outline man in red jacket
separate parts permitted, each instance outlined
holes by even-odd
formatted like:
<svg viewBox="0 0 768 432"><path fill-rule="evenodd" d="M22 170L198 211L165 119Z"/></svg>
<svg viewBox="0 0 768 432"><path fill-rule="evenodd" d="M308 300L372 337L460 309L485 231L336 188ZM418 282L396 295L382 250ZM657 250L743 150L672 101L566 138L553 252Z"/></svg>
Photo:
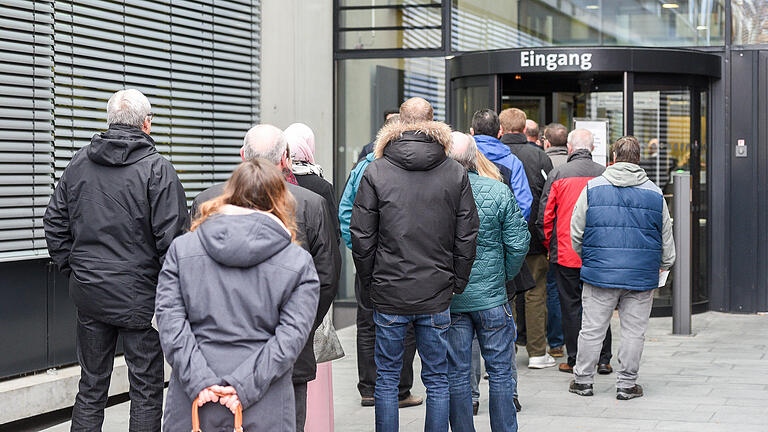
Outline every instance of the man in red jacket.
<svg viewBox="0 0 768 432"><path fill-rule="evenodd" d="M581 259L572 248L570 230L571 218L577 199L589 180L602 174L606 168L592 160L593 138L591 132L583 129L576 129L569 134L567 144L569 154L567 163L552 170L548 176L540 201L540 206L536 223L540 235L549 252L550 263L555 264L563 319L563 328L568 356L567 363L561 363L558 370L572 374L576 359L578 337L581 326L581 298L582 288L580 279ZM610 365L611 351L610 326L599 358L598 373L607 374L613 372Z"/></svg>

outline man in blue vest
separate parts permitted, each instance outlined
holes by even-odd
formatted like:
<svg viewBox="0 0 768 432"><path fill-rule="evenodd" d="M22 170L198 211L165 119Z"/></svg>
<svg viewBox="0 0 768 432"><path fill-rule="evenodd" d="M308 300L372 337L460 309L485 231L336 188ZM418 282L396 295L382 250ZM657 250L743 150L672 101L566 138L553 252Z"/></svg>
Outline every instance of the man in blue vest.
<svg viewBox="0 0 768 432"><path fill-rule="evenodd" d="M654 289L658 287L660 273L670 268L676 260L671 218L661 190L651 181L640 166L640 144L634 136L624 136L613 144L614 165L607 168L602 175L590 180L578 198L571 221L571 240L574 251L582 258L581 278L583 282L582 304L583 315L573 380L568 391L584 396L592 396L595 369L602 343L614 310L618 306L621 329L621 346L618 354L620 366L617 375L617 400L627 400L643 396L643 388L636 383L645 334L651 312Z"/></svg>

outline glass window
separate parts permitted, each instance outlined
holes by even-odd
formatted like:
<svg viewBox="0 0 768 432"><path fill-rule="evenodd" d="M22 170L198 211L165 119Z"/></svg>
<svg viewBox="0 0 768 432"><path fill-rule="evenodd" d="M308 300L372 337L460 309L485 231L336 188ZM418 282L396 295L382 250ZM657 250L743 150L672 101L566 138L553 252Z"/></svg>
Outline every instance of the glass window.
<svg viewBox="0 0 768 432"><path fill-rule="evenodd" d="M739 45L768 43L768 27L764 26L768 18L768 1L764 0L737 0L731 2L732 28L732 43Z"/></svg>
<svg viewBox="0 0 768 432"><path fill-rule="evenodd" d="M692 0L513 0L505 2L489 0L452 0L452 48L457 51L467 51L536 46L616 45L625 46L703 46L723 44L725 8L722 0L699 2Z"/></svg>
<svg viewBox="0 0 768 432"><path fill-rule="evenodd" d="M397 1L386 2L380 1L369 1L363 6L360 1L341 1L339 8L339 49L346 50L404 48L408 49L423 48L440 48L442 44L442 22L441 3L433 1L418 1L405 3Z"/></svg>
<svg viewBox="0 0 768 432"><path fill-rule="evenodd" d="M446 117L445 76L445 62L443 57L435 58L411 58L344 60L338 62L337 109L337 164L335 168L335 183L340 191L346 183L347 177L360 158L363 147L372 142L384 121L385 111L396 109L406 99L417 96L425 98L432 104L436 120L444 121ZM350 250L344 247L343 259L344 263L340 284L339 298L354 298L354 268Z"/></svg>

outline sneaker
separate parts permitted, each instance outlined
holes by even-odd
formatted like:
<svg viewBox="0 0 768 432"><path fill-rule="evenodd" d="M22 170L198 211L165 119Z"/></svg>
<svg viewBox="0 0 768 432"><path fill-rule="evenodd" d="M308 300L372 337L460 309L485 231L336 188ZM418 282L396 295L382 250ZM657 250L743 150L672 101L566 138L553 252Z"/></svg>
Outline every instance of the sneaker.
<svg viewBox="0 0 768 432"><path fill-rule="evenodd" d="M519 404L518 398L513 398L513 402L517 412L520 412L522 408L520 402Z"/></svg>
<svg viewBox="0 0 768 432"><path fill-rule="evenodd" d="M543 356L531 357L529 360L528 368L533 369L541 369L550 367L554 367L557 363L554 358L550 355L545 353Z"/></svg>
<svg viewBox="0 0 768 432"><path fill-rule="evenodd" d="M607 364L598 364L597 369L598 374L605 375L612 374L613 370L610 364L606 363Z"/></svg>
<svg viewBox="0 0 768 432"><path fill-rule="evenodd" d="M399 401L399 408L404 408L421 405L423 402L423 398L412 394L409 394L409 396Z"/></svg>
<svg viewBox="0 0 768 432"><path fill-rule="evenodd" d="M574 393L581 396L593 396L593 384L580 384L575 382L575 380L572 380L569 387L569 392Z"/></svg>
<svg viewBox="0 0 768 432"><path fill-rule="evenodd" d="M362 397L361 400L361 406L366 407L371 407L375 406L375 401L373 397Z"/></svg>
<svg viewBox="0 0 768 432"><path fill-rule="evenodd" d="M549 354L553 357L557 358L564 357L564 351L563 346L558 346L560 347L550 348Z"/></svg>
<svg viewBox="0 0 768 432"><path fill-rule="evenodd" d="M477 416L478 415L479 407L479 401L473 401L472 405L473 409L473 416Z"/></svg>
<svg viewBox="0 0 768 432"><path fill-rule="evenodd" d="M619 400L628 400L644 396L643 389L640 385L634 385L633 387L625 388L617 388L617 394L616 398Z"/></svg>

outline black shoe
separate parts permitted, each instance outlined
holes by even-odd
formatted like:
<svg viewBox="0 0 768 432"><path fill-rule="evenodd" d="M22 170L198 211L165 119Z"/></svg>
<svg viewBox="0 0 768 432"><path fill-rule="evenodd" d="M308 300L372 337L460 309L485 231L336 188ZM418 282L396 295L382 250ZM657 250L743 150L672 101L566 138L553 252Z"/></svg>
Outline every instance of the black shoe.
<svg viewBox="0 0 768 432"><path fill-rule="evenodd" d="M361 406L366 407L371 407L375 406L375 399L372 397L362 397L361 400Z"/></svg>
<svg viewBox="0 0 768 432"><path fill-rule="evenodd" d="M515 406L517 412L520 412L522 408L521 409L521 404L519 403L518 398L513 398L513 402Z"/></svg>
<svg viewBox="0 0 768 432"><path fill-rule="evenodd" d="M614 371L609 363L604 363L606 364L599 364L597 368L597 370L598 374L605 375L610 374Z"/></svg>
<svg viewBox="0 0 768 432"><path fill-rule="evenodd" d="M593 384L580 384L575 382L575 380L572 380L569 387L569 392L574 393L581 396L593 396Z"/></svg>
<svg viewBox="0 0 768 432"><path fill-rule="evenodd" d="M479 407L479 401L474 401L472 402L473 412L473 416L477 416L478 415Z"/></svg>
<svg viewBox="0 0 768 432"><path fill-rule="evenodd" d="M633 387L625 388L617 388L617 394L616 398L619 400L628 400L644 396L643 389L640 385L634 385Z"/></svg>

